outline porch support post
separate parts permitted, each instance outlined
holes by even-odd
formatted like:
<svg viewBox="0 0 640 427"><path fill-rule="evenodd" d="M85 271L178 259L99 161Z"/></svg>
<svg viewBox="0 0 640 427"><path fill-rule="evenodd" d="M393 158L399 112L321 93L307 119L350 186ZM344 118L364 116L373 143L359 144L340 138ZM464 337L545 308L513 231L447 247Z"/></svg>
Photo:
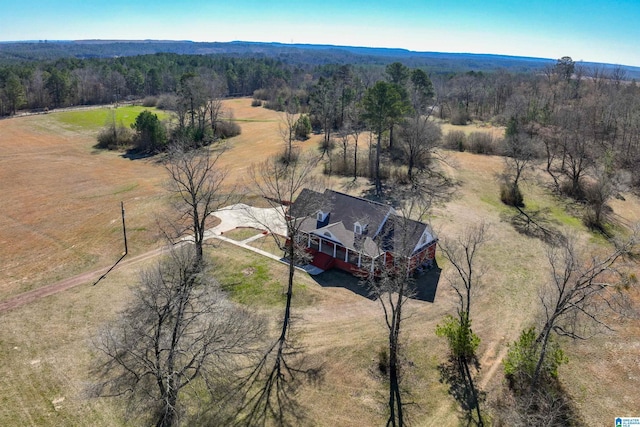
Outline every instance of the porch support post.
<svg viewBox="0 0 640 427"><path fill-rule="evenodd" d="M334 242L333 244L333 258L336 258L337 252L337 246Z"/></svg>
<svg viewBox="0 0 640 427"><path fill-rule="evenodd" d="M349 249L345 247L345 257L344 261L347 262L348 262Z"/></svg>
<svg viewBox="0 0 640 427"><path fill-rule="evenodd" d="M361 252L359 252L358 255L358 259L357 263L358 267L361 267Z"/></svg>

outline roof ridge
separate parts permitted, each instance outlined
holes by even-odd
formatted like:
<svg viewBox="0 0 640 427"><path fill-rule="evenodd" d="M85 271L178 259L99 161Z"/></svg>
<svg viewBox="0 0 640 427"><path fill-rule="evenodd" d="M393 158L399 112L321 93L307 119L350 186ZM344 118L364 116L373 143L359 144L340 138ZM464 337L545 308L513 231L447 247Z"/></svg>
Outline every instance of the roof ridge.
<svg viewBox="0 0 640 427"><path fill-rule="evenodd" d="M353 196L353 195L341 192L331 189L327 188L324 192L330 192L334 193L351 198L352 198L374 204L383 207L391 208L392 210L392 205L383 204L383 203L357 196Z"/></svg>

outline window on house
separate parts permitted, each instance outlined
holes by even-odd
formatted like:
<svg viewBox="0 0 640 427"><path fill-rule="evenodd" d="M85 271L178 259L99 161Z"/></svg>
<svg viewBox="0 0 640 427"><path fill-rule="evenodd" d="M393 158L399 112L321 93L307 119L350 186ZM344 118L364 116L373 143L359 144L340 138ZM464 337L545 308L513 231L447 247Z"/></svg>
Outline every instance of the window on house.
<svg viewBox="0 0 640 427"><path fill-rule="evenodd" d="M355 222L357 223L354 223L354 233L357 234L363 234L366 228L366 224L360 224L359 222Z"/></svg>
<svg viewBox="0 0 640 427"><path fill-rule="evenodd" d="M320 210L317 214L317 221L318 221L322 222L324 218L324 213L321 211Z"/></svg>

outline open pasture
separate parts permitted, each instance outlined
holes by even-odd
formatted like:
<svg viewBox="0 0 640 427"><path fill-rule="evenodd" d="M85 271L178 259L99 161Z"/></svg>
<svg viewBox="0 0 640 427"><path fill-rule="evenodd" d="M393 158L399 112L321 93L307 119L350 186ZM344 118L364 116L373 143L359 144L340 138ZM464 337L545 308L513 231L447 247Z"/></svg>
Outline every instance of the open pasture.
<svg viewBox="0 0 640 427"><path fill-rule="evenodd" d="M0 300L87 271L110 265L122 252L120 201L125 201L130 253L134 256L163 245L156 226L166 212L165 172L158 158L128 160L119 153L94 150L96 127L64 116L68 112L0 121L0 180L3 210L0 214ZM116 401L88 398L85 390L90 381L91 337L126 304L140 268L151 262L120 268L94 288L88 283L0 315L0 375L2 382L0 425L29 425L112 426L127 425ZM459 182L453 199L434 208L431 223L442 239L459 235L469 224L486 221L491 238L479 257L484 268L483 285L474 302L474 331L481 337L479 382L490 397L502 385L501 362L508 344L535 318L538 290L547 278L545 248L541 241L518 234L504 218L509 212L499 201L497 173L502 169L502 158L448 151L446 172ZM311 360L324 366L322 382L306 385L298 392L312 425L327 426L381 425L385 420L386 386L377 369L377 354L385 342L385 328L379 303L370 300L352 277L334 271L325 278L299 274L294 299L295 333ZM640 406L640 368L637 363L639 320L633 319L620 324L622 329L583 343L568 344L570 363L560 372L588 425L607 425L615 415L632 415ZM442 272L434 302L415 300L409 303L403 332L407 345L407 383L412 391L409 413L414 426L455 426L460 424L458 406L439 377L438 366L446 360L446 344L433 331L444 315L453 312L457 297L446 282L447 264L439 257ZM209 248L213 261L222 267L219 280L240 286L231 292L235 299L254 306L274 319L281 315L281 279L287 274L282 264L221 243ZM242 128L242 135L228 140L228 150L219 161L229 169L229 184L243 181L251 164L283 150L279 132L279 113L250 106L250 98L223 101ZM567 227L584 240L601 244L546 190L544 173L536 172L523 188L527 204L550 208L550 217L558 227ZM639 198L625 194L625 199L612 202L614 213L627 221L638 222ZM369 190L368 181L333 177L330 184L338 191ZM317 150L320 136L297 144L304 150Z"/></svg>

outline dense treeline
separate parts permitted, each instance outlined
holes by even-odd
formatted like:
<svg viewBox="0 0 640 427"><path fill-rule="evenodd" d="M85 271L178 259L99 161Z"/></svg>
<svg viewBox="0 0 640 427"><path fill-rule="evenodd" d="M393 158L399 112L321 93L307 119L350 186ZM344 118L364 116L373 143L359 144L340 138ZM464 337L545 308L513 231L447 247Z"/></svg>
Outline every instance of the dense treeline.
<svg viewBox="0 0 640 427"><path fill-rule="evenodd" d="M178 114L180 127L196 128L202 134L207 115L215 114L217 106L205 104L225 96L255 95L257 105L298 113L308 113L313 129L325 135L323 149L326 153L342 140L342 170L358 176L357 152L351 166L347 165L351 145L363 129L372 130L380 137L391 158L419 169L427 165L429 156L422 151L418 160L414 147L407 143L407 125L413 121L414 130L421 128L415 120L426 115L463 125L476 119L510 127L510 138L531 146L530 155L546 159L547 169L557 188L578 199L598 198L593 183L605 177L607 189L611 181L640 185L640 179L634 171L640 163L640 104L637 84L627 76L625 68L600 66L586 68L565 57L535 73L486 72L470 71L459 73L427 74L419 67L410 68L398 62L386 65L341 65L337 64L296 66L274 59L160 53L116 58L65 58L50 62L26 62L0 68L0 115L11 115L22 109L41 110L74 105L101 104L171 94L183 101L166 106ZM366 95L381 81L389 82L400 96L398 109L384 126L367 119ZM458 135L447 135L445 143L454 148L492 154L506 151L498 142L484 139L478 135L468 138ZM417 105L417 71L422 72L422 105ZM372 175L371 160L362 173ZM395 138L401 142L394 147Z"/></svg>
<svg viewBox="0 0 640 427"><path fill-rule="evenodd" d="M163 54L105 59L82 59L67 58L49 62L29 62L0 68L0 115L11 115L20 109L36 110L78 105L104 104L168 93L176 93L182 76L189 73L205 76L220 76L227 87L224 95L241 96L250 95L257 89L268 86L275 81L291 81L295 75L303 72L273 59L234 58L215 56Z"/></svg>
<svg viewBox="0 0 640 427"><path fill-rule="evenodd" d="M610 70L600 67L586 69L565 57L536 74L512 74L505 71L486 73L470 71L464 73L428 76L419 68L409 68L397 62L382 69L343 66L332 69L324 66L318 80L308 88L308 100L312 126L325 133L324 145L330 151L333 145L341 146L342 163L347 163L347 134L352 133L351 141L355 142L354 130L370 130L379 138L372 146L383 151L383 169L394 164L411 169L425 170L430 164L434 138L449 148L485 154L501 154L512 160L505 165L505 179L514 187L529 165L535 162L541 164L552 180L555 190L596 207L589 224L600 227L602 210L607 200L624 188L640 186L640 177L636 172L640 166L640 89L634 80L630 80L621 66ZM451 132L442 139L419 121L429 116L460 125L476 122L486 122L506 127L505 137L497 140L485 134ZM370 157L365 175L392 174L393 170L381 171ZM375 118L376 108L383 108L383 117ZM361 167L354 161L347 169L353 170ZM386 105L376 100L384 99L394 101ZM515 200L515 205L521 205L523 200Z"/></svg>

